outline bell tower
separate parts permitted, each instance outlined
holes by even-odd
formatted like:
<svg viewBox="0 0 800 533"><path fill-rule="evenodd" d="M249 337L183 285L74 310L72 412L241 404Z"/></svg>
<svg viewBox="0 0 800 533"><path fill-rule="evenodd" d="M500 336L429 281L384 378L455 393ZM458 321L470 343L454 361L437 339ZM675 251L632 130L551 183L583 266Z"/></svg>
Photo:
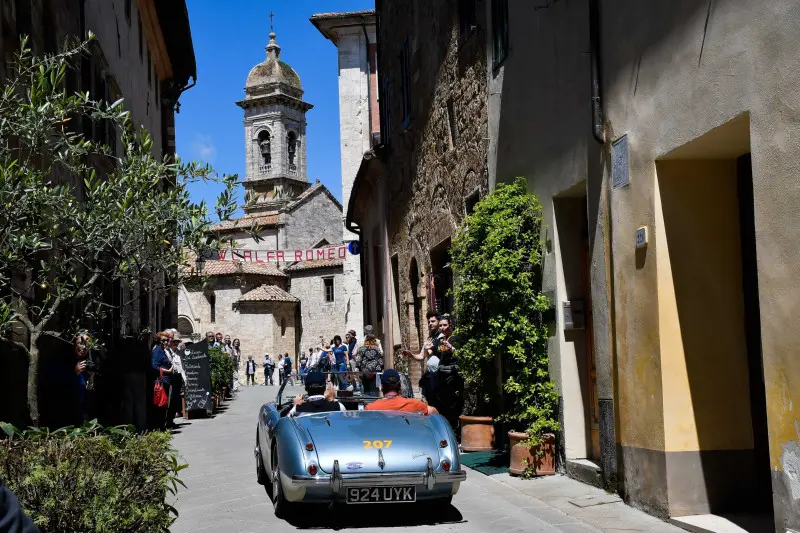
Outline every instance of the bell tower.
<svg viewBox="0 0 800 533"><path fill-rule="evenodd" d="M310 186L306 173L306 112L314 106L302 100L303 91L299 76L289 65L280 59L281 48L275 40L276 34L272 31L266 50L266 60L252 68L247 78L245 89L245 98L236 104L244 110L246 173L244 184L245 190L245 203L242 207L246 214L266 213L280 210Z"/></svg>

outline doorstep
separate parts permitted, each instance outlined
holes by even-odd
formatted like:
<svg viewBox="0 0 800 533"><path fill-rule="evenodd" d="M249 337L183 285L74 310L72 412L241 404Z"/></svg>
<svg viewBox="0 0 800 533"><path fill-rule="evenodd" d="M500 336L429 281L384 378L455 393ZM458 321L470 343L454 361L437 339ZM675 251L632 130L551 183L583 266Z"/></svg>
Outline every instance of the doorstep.
<svg viewBox="0 0 800 533"><path fill-rule="evenodd" d="M571 459L566 461L565 469L568 476L581 482L602 489L604 486L602 475L602 470L598 464L588 459Z"/></svg>
<svg viewBox="0 0 800 533"><path fill-rule="evenodd" d="M734 514L728 515L720 515L706 514L704 515L695 515L670 518L669 522L687 531L694 533L772 533L775 529L774 521L769 515Z"/></svg>

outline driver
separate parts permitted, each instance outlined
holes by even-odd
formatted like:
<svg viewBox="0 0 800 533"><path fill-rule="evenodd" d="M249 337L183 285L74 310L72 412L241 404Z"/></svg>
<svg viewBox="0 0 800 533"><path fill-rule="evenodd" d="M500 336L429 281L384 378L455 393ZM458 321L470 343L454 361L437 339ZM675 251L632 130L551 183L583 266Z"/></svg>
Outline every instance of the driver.
<svg viewBox="0 0 800 533"><path fill-rule="evenodd" d="M381 376L381 390L383 394L383 398L379 399L368 405L363 409L372 410L418 412L427 415L438 414L437 408L429 405L422 401L412 398L405 398L400 395L402 388L401 378L398 372L393 369L386 369Z"/></svg>
<svg viewBox="0 0 800 533"><path fill-rule="evenodd" d="M332 387L326 389L326 379L323 373L317 371L313 371L306 374L305 387L308 397L305 399L299 396L295 398L293 407L287 416L293 416L305 413L318 413L336 411L346 411L346 408L339 402L334 400L335 393Z"/></svg>

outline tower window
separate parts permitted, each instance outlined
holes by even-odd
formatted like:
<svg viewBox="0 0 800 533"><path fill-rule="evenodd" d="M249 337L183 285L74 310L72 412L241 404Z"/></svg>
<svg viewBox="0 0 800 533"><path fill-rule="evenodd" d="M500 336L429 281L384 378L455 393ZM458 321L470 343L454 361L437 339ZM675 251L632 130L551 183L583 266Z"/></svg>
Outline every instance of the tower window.
<svg viewBox="0 0 800 533"><path fill-rule="evenodd" d="M324 286L324 294L325 302L329 303L334 301L334 279L331 277L327 278L323 278Z"/></svg>
<svg viewBox="0 0 800 533"><path fill-rule="evenodd" d="M216 298L214 294L210 294L209 296L208 294L208 298L210 309L210 322L215 323L216 321Z"/></svg>
<svg viewBox="0 0 800 533"><path fill-rule="evenodd" d="M287 327L286 323L286 319L285 317L281 319L281 337L285 337L286 335L286 329Z"/></svg>
<svg viewBox="0 0 800 533"><path fill-rule="evenodd" d="M295 164L295 160L297 145L297 140L295 132L289 132L288 137L288 161L290 166Z"/></svg>
<svg viewBox="0 0 800 533"><path fill-rule="evenodd" d="M262 164L266 165L271 164L271 141L269 132L265 131L261 131L258 135L258 144L260 152L262 159Z"/></svg>

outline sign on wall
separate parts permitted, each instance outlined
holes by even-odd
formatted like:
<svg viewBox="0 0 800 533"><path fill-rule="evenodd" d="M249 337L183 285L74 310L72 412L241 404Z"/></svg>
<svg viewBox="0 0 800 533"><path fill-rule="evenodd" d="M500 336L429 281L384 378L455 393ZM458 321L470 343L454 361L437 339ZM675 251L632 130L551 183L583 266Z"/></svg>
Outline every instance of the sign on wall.
<svg viewBox="0 0 800 533"><path fill-rule="evenodd" d="M292 250L265 250L243 249L229 249L219 251L218 260L260 263L283 262L293 262L304 261L345 259L348 253L348 245L343 245L319 248ZM354 256L361 252L359 248L355 253L351 251Z"/></svg>
<svg viewBox="0 0 800 533"><path fill-rule="evenodd" d="M613 189L618 189L630 184L629 157L629 145L627 135L624 135L612 143L611 156L611 165L612 185Z"/></svg>

